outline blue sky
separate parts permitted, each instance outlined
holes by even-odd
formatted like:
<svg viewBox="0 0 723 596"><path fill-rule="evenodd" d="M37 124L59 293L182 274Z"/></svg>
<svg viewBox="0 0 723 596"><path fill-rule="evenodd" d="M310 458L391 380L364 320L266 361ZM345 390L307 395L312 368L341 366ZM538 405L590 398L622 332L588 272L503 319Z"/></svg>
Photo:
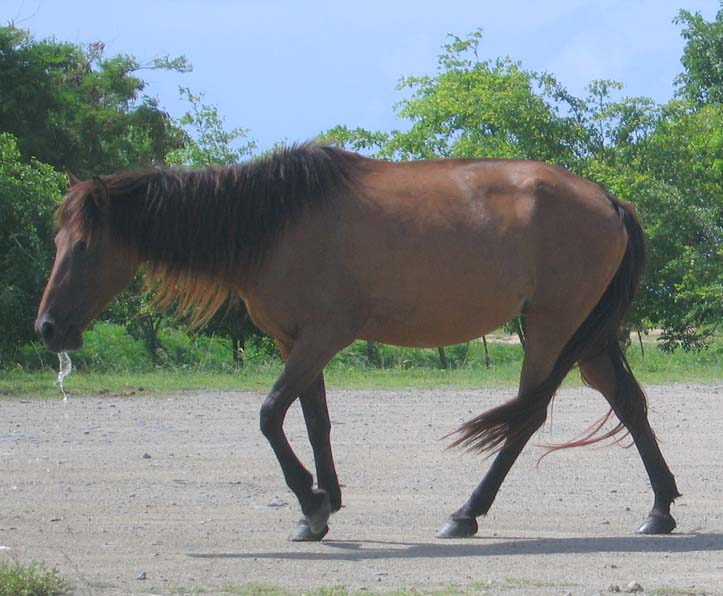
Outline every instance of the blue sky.
<svg viewBox="0 0 723 596"><path fill-rule="evenodd" d="M1 0L0 23L11 21L39 36L80 43L104 41L107 54L129 53L143 62L165 55L186 55L195 70L183 75L146 71L147 93L156 97L171 114L181 116L184 106L177 97L179 84L206 93L206 103L216 105L230 127L247 128L263 149L279 141L302 141L338 124L387 130L396 126L392 104L401 97L394 88L401 76L435 73L437 57L448 33L463 36L479 27L485 31L479 57L490 58L508 55L530 69L550 72L578 96L584 94L585 87L592 79L615 79L625 84L624 95L652 97L662 103L674 95L673 78L681 71L682 39L673 19L681 8L699 12L710 21L721 6L719 0L435 0L366 0L362 2L307 0L298 2L275 0L142 0Z"/></svg>

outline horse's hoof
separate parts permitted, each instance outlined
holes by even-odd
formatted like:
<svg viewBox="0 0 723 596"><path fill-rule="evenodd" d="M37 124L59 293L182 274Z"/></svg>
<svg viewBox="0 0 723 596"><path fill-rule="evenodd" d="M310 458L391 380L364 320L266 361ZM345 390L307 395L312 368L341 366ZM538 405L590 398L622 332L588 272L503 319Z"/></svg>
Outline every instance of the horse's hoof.
<svg viewBox="0 0 723 596"><path fill-rule="evenodd" d="M478 531L478 525L476 519L472 518L464 518L460 519L450 518L439 532L438 531L435 537L445 539L473 537Z"/></svg>
<svg viewBox="0 0 723 596"><path fill-rule="evenodd" d="M325 491L320 490L314 491L317 496L322 496L321 502L315 510L308 513L304 512L304 519L307 523L311 532L315 535L325 533L325 529L332 512L332 509L329 495Z"/></svg>
<svg viewBox="0 0 723 596"><path fill-rule="evenodd" d="M289 537L289 541L298 542L317 542L322 540L329 530L328 525L325 525L320 532L314 532L312 531L306 518L301 518L297 525Z"/></svg>
<svg viewBox="0 0 723 596"><path fill-rule="evenodd" d="M668 514L651 513L646 519L637 531L638 534L666 534L671 533L676 526L676 522L672 516Z"/></svg>

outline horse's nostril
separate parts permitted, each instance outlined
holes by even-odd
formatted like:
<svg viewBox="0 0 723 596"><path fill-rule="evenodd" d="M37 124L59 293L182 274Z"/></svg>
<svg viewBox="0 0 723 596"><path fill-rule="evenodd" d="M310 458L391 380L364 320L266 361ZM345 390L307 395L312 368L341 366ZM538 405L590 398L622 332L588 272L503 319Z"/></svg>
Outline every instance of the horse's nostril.
<svg viewBox="0 0 723 596"><path fill-rule="evenodd" d="M41 337L45 340L51 340L54 335L54 325L48 321L44 321L41 326Z"/></svg>

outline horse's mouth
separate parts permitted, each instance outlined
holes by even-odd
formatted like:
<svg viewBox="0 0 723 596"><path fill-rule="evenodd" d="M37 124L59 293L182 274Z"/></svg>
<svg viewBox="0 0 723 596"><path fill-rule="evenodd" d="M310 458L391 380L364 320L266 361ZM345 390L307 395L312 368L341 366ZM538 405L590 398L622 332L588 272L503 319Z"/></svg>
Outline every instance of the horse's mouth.
<svg viewBox="0 0 723 596"><path fill-rule="evenodd" d="M83 344L82 332L79 327L72 325L63 331L56 329L52 336L48 337L43 337L43 342L48 350L55 353L64 352L73 352L81 349Z"/></svg>

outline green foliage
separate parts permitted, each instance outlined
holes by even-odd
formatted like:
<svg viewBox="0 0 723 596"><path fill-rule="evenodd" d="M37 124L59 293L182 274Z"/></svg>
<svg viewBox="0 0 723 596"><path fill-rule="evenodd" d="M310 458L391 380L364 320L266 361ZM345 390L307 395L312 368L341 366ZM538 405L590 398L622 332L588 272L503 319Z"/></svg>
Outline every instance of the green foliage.
<svg viewBox="0 0 723 596"><path fill-rule="evenodd" d="M65 177L55 173L52 168L81 175L98 174L162 162L169 150L179 147L184 139L183 133L158 106L156 100L142 95L146 83L137 74L142 69L169 69L183 73L191 68L184 58L161 58L143 66L130 56L105 57L102 42L82 46L52 40L36 41L28 32L9 25L0 28L0 129L3 133L0 179L0 279L4 284L0 301L0 318L5 332L0 340L0 358L10 358L7 346L15 347L32 336L32 320L52 259L52 212L67 184ZM126 292L104 316L116 316L115 320L134 321L140 313L139 304Z"/></svg>
<svg viewBox="0 0 723 596"><path fill-rule="evenodd" d="M73 369L78 370L140 372L153 369L153 365L142 341L129 336L123 326L111 323L99 322L88 329L84 335L84 345L83 349L72 354ZM18 366L29 370L48 367L57 369L58 364L56 355L48 352L38 342L33 342L22 347L16 357Z"/></svg>
<svg viewBox="0 0 723 596"><path fill-rule="evenodd" d="M508 387L513 392L518 382L523 353L519 345L490 342L491 368L485 368L481 342L472 342L466 363L458 368L440 369L433 350L390 349L384 369L365 366L363 346L354 346L338 355L325 369L327 385L334 388L451 387L479 388ZM143 371L128 371L116 368L103 373L94 368L77 370L66 379L65 388L73 395L123 394L166 395L188 390L251 391L266 392L281 371L281 360L254 351L254 342L249 342L247 364L239 368L231 367L225 354L216 362L208 362L202 367L147 366ZM647 338L644 358L636 342L627 352L628 359L638 378L645 385L674 383L717 384L723 376L723 342L719 336L703 351L679 350L672 354L665 352ZM57 360L53 358L44 369L37 371L26 369L3 370L0 376L0 396L43 396L60 400L60 392L54 381L57 374ZM565 384L580 384L579 374L574 371L566 378ZM404 354L393 355L398 350ZM357 351L350 357L349 351Z"/></svg>
<svg viewBox="0 0 723 596"><path fill-rule="evenodd" d="M0 128L17 136L22 155L26 159L33 157L62 171L70 171L80 176L104 173L162 162L168 152L180 145L183 136L153 98L142 95L146 83L136 74L142 69L170 69L183 72L190 68L184 58L162 58L144 66L131 56L121 55L105 57L103 42L98 42L85 46L60 42L53 39L37 41L26 31L10 25L0 28Z"/></svg>
<svg viewBox="0 0 723 596"><path fill-rule="evenodd" d="M30 340L34 336L33 323L37 306L46 277L51 265L52 245L52 214L61 197L61 189L65 183L64 178L47 165L34 160L23 163L14 136L0 132L0 321L4 327L0 337L0 363L7 362L19 343Z"/></svg>
<svg viewBox="0 0 723 596"><path fill-rule="evenodd" d="M493 61L479 59L478 51L481 35L479 31L463 39L453 36L440 56L437 76L412 76L403 78L397 88L406 94L395 106L398 117L409 124L404 131L395 130L388 134L338 127L327 133L326 138L362 150L372 150L378 157L401 159L452 157L496 157L546 160L567 164L574 163L582 131L580 123L569 114L571 97L552 76L524 70L520 63L504 57Z"/></svg>
<svg viewBox="0 0 723 596"><path fill-rule="evenodd" d="M172 367L177 369L196 370L224 370L231 371L235 370L233 359L229 358L230 348L230 341L227 337L211 335L188 335L184 330L168 326L162 329L159 338L162 345L160 363L166 367ZM265 354L262 358L266 358Z"/></svg>
<svg viewBox="0 0 723 596"><path fill-rule="evenodd" d="M622 152L638 145L656 126L661 107L648 98L614 98L622 90L622 84L604 80L593 81L588 88L588 96L584 98L573 97L552 75L525 70L520 63L507 58L479 60L480 33L476 32L465 38L452 37L452 41L442 48L437 76L404 77L398 88L406 94L396 105L397 116L406 123L405 130L386 133L337 126L322 138L385 158L404 159L451 157L486 157L535 160L555 163L582 174L591 170L591 162L607 162L614 158L622 158Z"/></svg>
<svg viewBox="0 0 723 596"><path fill-rule="evenodd" d="M687 10L681 10L675 20L676 24L683 25L682 36L687 41L681 61L686 70L677 78L680 89L680 95L699 104L719 104L723 102L723 1L714 21L708 22L704 20L700 13L692 13Z"/></svg>
<svg viewBox="0 0 723 596"><path fill-rule="evenodd" d="M674 102L667 107L655 131L649 136L641 169L658 181L666 181L656 204L649 201L643 206L647 230L656 254L656 268L659 300L654 304L656 315L666 332L663 337L669 347L701 347L723 318L723 260L721 250L723 243L723 105L710 105L695 107Z"/></svg>
<svg viewBox="0 0 723 596"><path fill-rule="evenodd" d="M49 570L43 565L39 563L33 563L29 565L23 565L17 562L6 562L0 562L0 596L60 596L72 594L71 585L54 570Z"/></svg>
<svg viewBox="0 0 723 596"><path fill-rule="evenodd" d="M370 363L368 355L367 343L363 341L356 341L348 348L335 357L331 364L331 368L336 367L361 370L376 369L399 369L406 370L412 368L439 368L440 364L437 349L417 349L391 346L382 344L375 344L377 358L375 362ZM484 362L481 344L476 341L447 347L446 352L449 367L454 369L477 366L480 362Z"/></svg>
<svg viewBox="0 0 723 596"><path fill-rule="evenodd" d="M193 94L189 88L181 87L180 92L191 106L178 123L185 131L185 141L183 146L170 152L167 157L167 162L172 165L199 168L215 165L229 165L234 164L253 154L256 147L255 141L247 140L248 131L240 128L226 130L223 117L219 113L217 107L202 103L203 94Z"/></svg>
<svg viewBox="0 0 723 596"><path fill-rule="evenodd" d="M445 348L449 367L442 370L436 349L417 349L377 344L378 361L370 362L365 341L357 341L334 357L324 371L329 383L345 386L429 386L441 385L489 386L512 385L518 381L524 352L521 346L503 335L495 341L488 341L490 363L488 367L483 342L477 340Z"/></svg>
<svg viewBox="0 0 723 596"><path fill-rule="evenodd" d="M125 325L101 321L97 322L84 333L84 347L71 355L74 369L82 371L132 373L149 372L160 368L193 371L236 371L239 365L229 358L230 341L227 337L201 334L190 335L184 330L173 326L165 319L158 329L158 343L156 355L149 354L145 339L133 336ZM244 351L244 363L259 367L280 363L280 358L274 343L270 338L255 334L248 341ZM38 342L31 342L18 349L14 356L16 367L29 370L49 367L57 369L57 356L46 351Z"/></svg>

